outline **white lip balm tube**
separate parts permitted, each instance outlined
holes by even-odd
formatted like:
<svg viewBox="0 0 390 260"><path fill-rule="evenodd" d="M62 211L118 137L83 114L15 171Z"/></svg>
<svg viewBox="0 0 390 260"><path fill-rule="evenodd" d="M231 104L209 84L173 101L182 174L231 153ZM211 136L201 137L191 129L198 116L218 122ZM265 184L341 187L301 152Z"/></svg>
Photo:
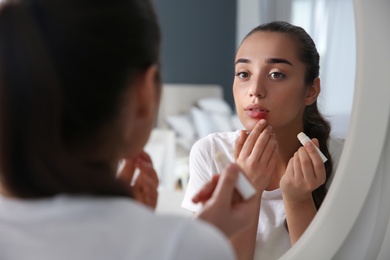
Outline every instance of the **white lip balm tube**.
<svg viewBox="0 0 390 260"><path fill-rule="evenodd" d="M305 133L301 132L297 135L297 136L302 145L303 145L307 142L309 142L313 143L313 144L321 158L324 164L327 160L327 159L324 155L318 148Z"/></svg>
<svg viewBox="0 0 390 260"><path fill-rule="evenodd" d="M256 192L256 190L246 177L242 172L240 172L236 183L236 188L244 199L246 200L252 197ZM231 163L230 161L223 152L216 152L215 157L214 157L216 162L224 169L228 167Z"/></svg>

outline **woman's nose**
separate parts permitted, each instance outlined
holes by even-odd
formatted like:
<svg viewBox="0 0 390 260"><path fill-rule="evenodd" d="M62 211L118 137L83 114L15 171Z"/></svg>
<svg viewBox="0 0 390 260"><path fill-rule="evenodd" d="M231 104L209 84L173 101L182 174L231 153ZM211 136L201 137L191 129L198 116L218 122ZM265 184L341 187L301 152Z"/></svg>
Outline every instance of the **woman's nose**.
<svg viewBox="0 0 390 260"><path fill-rule="evenodd" d="M265 93L264 83L259 80L256 81L255 80L249 90L249 95L252 97L262 98L265 97L266 91Z"/></svg>

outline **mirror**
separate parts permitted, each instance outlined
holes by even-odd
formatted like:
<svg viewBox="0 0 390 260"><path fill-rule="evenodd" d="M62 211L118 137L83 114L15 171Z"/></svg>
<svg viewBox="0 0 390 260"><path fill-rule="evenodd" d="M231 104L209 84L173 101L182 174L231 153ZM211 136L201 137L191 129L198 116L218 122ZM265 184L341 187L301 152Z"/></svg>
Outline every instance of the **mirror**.
<svg viewBox="0 0 390 260"><path fill-rule="evenodd" d="M366 1L362 0L353 0L354 6L357 42L356 85L353 101L353 108L351 116L351 123L341 159L332 184L322 207L309 227L301 238L281 259L389 259L390 253L390 195L389 191L390 179L390 131L389 127L390 113L390 89L386 77L377 77L377 75L386 75L390 68L389 64L390 56L388 45L390 38L390 31L386 27L390 22L390 2L385 0Z"/></svg>
<svg viewBox="0 0 390 260"><path fill-rule="evenodd" d="M258 24L272 20L287 20L306 29L316 42L322 60L321 65L322 95L318 101L323 103L322 112L329 116L336 136L347 137L342 156L333 181L326 198L315 218L301 238L281 259L389 259L390 255L390 194L389 190L390 180L390 138L389 134L390 106L390 88L385 76L389 71L390 53L387 46L390 39L390 31L385 26L390 23L390 2L385 0L368 1L360 0L327 1L295 0L290 1L274 0L238 0L238 8L244 20L238 23L239 34L237 44L249 29ZM311 30L318 25L323 27Z"/></svg>
<svg viewBox="0 0 390 260"><path fill-rule="evenodd" d="M211 25L222 21L208 20L204 23L203 9L207 9L208 17L214 17L215 13L232 14L231 9L237 7L237 35L235 42L236 48L244 35L255 26L265 21L260 19L260 9L264 19L276 19L287 20L306 28L315 40L321 53L321 76L323 89L320 99L323 113L329 116L335 129L335 134L346 138L343 152L332 184L319 212L301 238L281 259L390 259L390 174L390 138L389 134L390 106L390 88L386 77L390 70L390 54L388 46L390 39L390 31L386 28L390 21L390 1L386 0L242 0L234 1L230 0L212 1L194 6L198 1L185 2L192 7L188 13L178 11L184 2L177 0L174 6L171 1L156 1L157 7L168 8L171 4L173 12L165 16L170 24L179 24L173 20L174 12L179 13L184 20L193 19L206 29L215 28ZM215 81L220 76L228 81L224 92L231 92L231 79L228 75L231 68L231 59L234 54L232 48L227 48L226 39L216 39L217 47L208 43L214 41L215 30L206 35L206 41L190 38L202 29L198 31L194 32L187 28L179 33L176 43L185 38L182 34L189 30L188 37L195 46L183 44L183 52L173 49L171 54L180 53L173 63L162 61L165 66L172 65L172 74L164 77L174 84L196 75L200 77L211 76L207 82L201 82L197 79L187 83L224 83ZM211 53L206 54L207 59L202 57L200 65L194 65L190 75L185 75L179 70L192 63L185 54L189 53L194 54L190 58L204 55L204 50L199 51L200 42L207 42L205 49L212 49ZM313 20L325 21L322 15L325 11L329 13L327 22L335 22L332 27L322 27ZM326 42L331 34L347 36L332 43ZM223 28L232 28L235 26L224 20ZM298 11L298 16L290 15L292 9ZM222 4L227 8L225 12L219 12ZM216 69L219 74L207 73ZM171 33L178 36L178 28ZM329 9L332 5L340 5L334 9ZM316 28L305 25L308 22ZM184 78L173 79L178 75ZM340 6L349 6L346 10ZM261 9L260 5L269 6ZM314 35L314 31L322 33ZM240 20L240 15L246 19ZM221 53L216 53L221 48ZM225 71L223 66L228 66Z"/></svg>

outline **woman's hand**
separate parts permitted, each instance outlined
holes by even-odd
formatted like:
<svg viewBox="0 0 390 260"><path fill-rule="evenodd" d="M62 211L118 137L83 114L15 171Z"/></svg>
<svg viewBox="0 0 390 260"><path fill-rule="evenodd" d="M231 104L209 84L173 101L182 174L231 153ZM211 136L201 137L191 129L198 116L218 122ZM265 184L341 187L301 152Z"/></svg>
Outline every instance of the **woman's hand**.
<svg viewBox="0 0 390 260"><path fill-rule="evenodd" d="M157 205L158 193L157 189L159 181L157 174L153 167L152 161L150 156L144 151L135 157L130 159L124 159L120 168L117 175L118 177L128 183L131 187L134 198L136 200L151 208L155 209Z"/></svg>
<svg viewBox="0 0 390 260"><path fill-rule="evenodd" d="M212 224L221 230L229 238L235 235L240 231L247 227L258 216L259 206L258 199L259 193L247 200L243 200L241 196L240 197L235 189L236 182L241 170L236 164L231 164L221 175L217 175L208 183L203 187L204 188L193 197L193 202L203 202L203 209L195 216Z"/></svg>
<svg viewBox="0 0 390 260"><path fill-rule="evenodd" d="M217 186L220 176L219 174L212 176L212 180L204 185L201 190L196 193L192 199L192 202L196 204L199 203L205 204L212 196ZM239 202L243 200L243 198L236 189L233 193L232 202L233 203Z"/></svg>
<svg viewBox="0 0 390 260"><path fill-rule="evenodd" d="M291 243L295 244L307 228L317 213L317 210L312 197L312 192L320 186L325 183L326 177L325 167L320 156L311 142L307 142L304 146L299 148L298 150L290 160L285 173L280 180L280 187L282 192L290 238ZM318 142L316 139L312 139L314 143L318 146Z"/></svg>
<svg viewBox="0 0 390 260"><path fill-rule="evenodd" d="M283 197L286 200L298 202L311 199L312 192L326 182L326 173L324 164L320 156L311 142L307 142L304 146L299 148L298 150L290 160L285 173L281 179L280 183L280 187L282 191ZM313 142L318 146L318 139L312 139Z"/></svg>
<svg viewBox="0 0 390 260"><path fill-rule="evenodd" d="M234 156L237 164L241 167L257 190L262 191L269 185L273 173L276 167L278 146L275 136L272 131L272 127L267 124L266 120L262 119L255 125L253 130L248 134L243 130L236 141L235 146Z"/></svg>

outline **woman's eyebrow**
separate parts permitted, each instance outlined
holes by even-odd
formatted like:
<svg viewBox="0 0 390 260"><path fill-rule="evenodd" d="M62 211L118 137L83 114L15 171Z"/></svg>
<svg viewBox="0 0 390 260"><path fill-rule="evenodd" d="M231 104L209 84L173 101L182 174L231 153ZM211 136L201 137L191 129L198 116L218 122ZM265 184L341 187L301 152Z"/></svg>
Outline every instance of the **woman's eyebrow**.
<svg viewBox="0 0 390 260"><path fill-rule="evenodd" d="M281 58L267 58L265 61L266 63L271 64L279 63L283 63L293 66L293 64L289 61L285 59Z"/></svg>
<svg viewBox="0 0 390 260"><path fill-rule="evenodd" d="M268 64L282 63L287 64L293 66L293 64L289 61L287 59L279 58L268 58L264 61ZM239 63L251 63L250 59L245 58L241 58L235 61L235 65L237 65Z"/></svg>
<svg viewBox="0 0 390 260"><path fill-rule="evenodd" d="M251 61L249 59L245 58L241 58L237 60L236 59L235 65L237 65L239 63L251 63Z"/></svg>

